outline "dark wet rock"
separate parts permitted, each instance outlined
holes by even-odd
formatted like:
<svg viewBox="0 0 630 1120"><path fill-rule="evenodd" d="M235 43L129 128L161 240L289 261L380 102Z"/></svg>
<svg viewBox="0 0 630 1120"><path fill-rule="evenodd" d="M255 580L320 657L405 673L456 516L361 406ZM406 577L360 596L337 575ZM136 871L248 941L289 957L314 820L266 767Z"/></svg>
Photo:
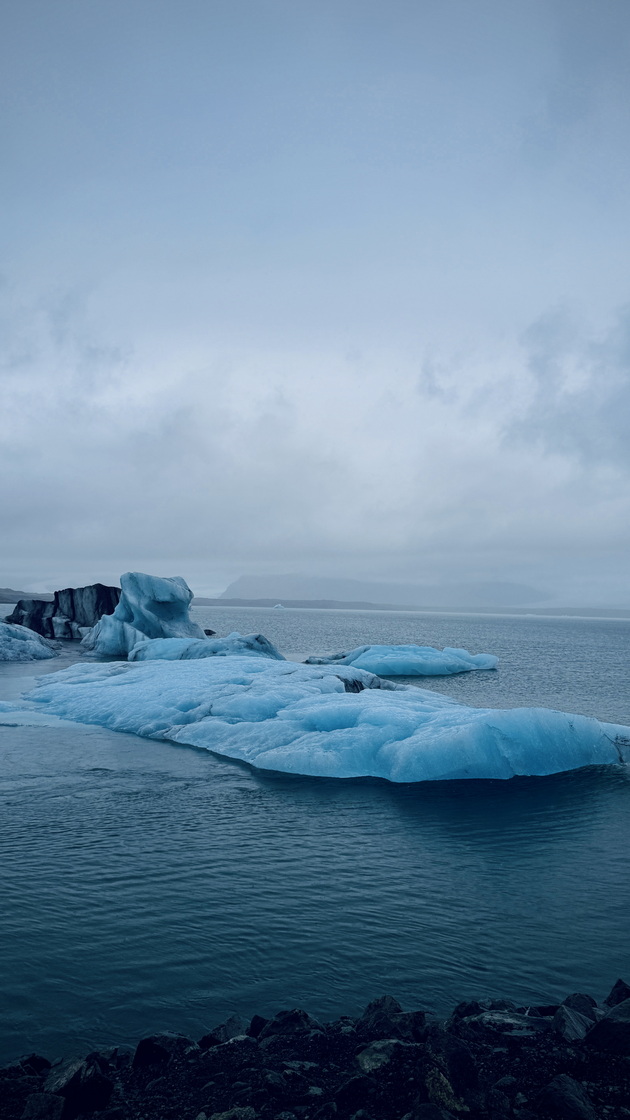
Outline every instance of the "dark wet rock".
<svg viewBox="0 0 630 1120"><path fill-rule="evenodd" d="M488 1091L486 1098L486 1105L491 1117L502 1117L509 1116L511 1112L511 1103L509 1097L499 1089L493 1088Z"/></svg>
<svg viewBox="0 0 630 1120"><path fill-rule="evenodd" d="M363 1038L373 1040L388 1038L396 1038L408 1040L416 1040L422 1037L425 1025L425 1014L421 1011L409 1013L403 1011L401 1005L393 997L387 995L377 998L369 1004L355 1025L356 1033Z"/></svg>
<svg viewBox="0 0 630 1120"><path fill-rule="evenodd" d="M597 1017L596 1013L597 1005L596 1001L589 995L582 993L575 993L566 997L562 1002L561 1006L564 1006L585 1016L595 1022Z"/></svg>
<svg viewBox="0 0 630 1120"><path fill-rule="evenodd" d="M413 1111L406 1115L402 1120L451 1120L452 1114L430 1102L418 1102L414 1107Z"/></svg>
<svg viewBox="0 0 630 1120"><path fill-rule="evenodd" d="M253 1023L258 1035L236 1033L245 1027L241 1020L228 1020L215 1029L215 1044L203 1050L185 1036L165 1032L144 1038L135 1050L133 1065L125 1047L108 1049L48 1067L47 1060L32 1054L0 1070L0 1120L21 1120L28 1103L33 1112L26 1120L209 1120L214 1116L263 1120L595 1120L630 1120L630 1053L620 1046L616 1034L610 1046L591 1043L601 1029L620 1031L630 1019L630 1007L617 1004L597 1023L569 1004L587 1007L576 994L554 1008L555 1022L505 1001L468 1001L448 1022L422 1021L421 1039L390 1036L369 1039L354 1028L360 1022L368 1031L384 1024L401 1028L401 1006L389 996L372 1002L358 1021L343 1017L325 1025L298 1008ZM566 1038L557 1030L559 1023L587 1030L587 1039Z"/></svg>
<svg viewBox="0 0 630 1120"><path fill-rule="evenodd" d="M94 626L103 615L112 613L120 598L120 589L97 583L79 588L68 588L55 592L53 603L41 600L23 599L18 602L13 612L6 621L24 626L49 639L80 639L84 636L81 632Z"/></svg>
<svg viewBox="0 0 630 1120"><path fill-rule="evenodd" d="M163 1032L145 1038L140 1041L135 1051L132 1064L135 1069L157 1066L166 1065L174 1058L181 1055L192 1048L196 1048L196 1044L190 1039L184 1036L169 1032Z"/></svg>
<svg viewBox="0 0 630 1120"><path fill-rule="evenodd" d="M217 633L213 630L208 628L204 628L204 634L209 637L213 636Z"/></svg>
<svg viewBox="0 0 630 1120"><path fill-rule="evenodd" d="M582 1040L593 1025L594 1020L568 1006L561 1005L556 1012L552 1021L554 1030L564 1039L569 1042Z"/></svg>
<svg viewBox="0 0 630 1120"><path fill-rule="evenodd" d="M65 1107L64 1098L56 1094L47 1092L39 1092L28 1095L22 1116L22 1120L60 1120Z"/></svg>
<svg viewBox="0 0 630 1120"><path fill-rule="evenodd" d="M421 1049L417 1044L395 1038L374 1040L356 1054L356 1062L363 1073L368 1074L376 1073L393 1064L400 1065L407 1061L417 1061L420 1055Z"/></svg>
<svg viewBox="0 0 630 1120"><path fill-rule="evenodd" d="M84 1059L71 1058L51 1068L43 1084L44 1093L57 1094L65 1099L65 1106L63 1112L63 1120L70 1120L83 1113L88 1113L105 1109L109 1102L115 1085L107 1073L107 1068L97 1055L91 1055Z"/></svg>
<svg viewBox="0 0 630 1120"><path fill-rule="evenodd" d="M323 1030L322 1024L303 1010L298 1008L279 1012L274 1018L268 1021L257 1037L261 1043L275 1035L288 1036Z"/></svg>
<svg viewBox="0 0 630 1120"><path fill-rule="evenodd" d="M540 1017L553 1017L560 1005L558 1004L546 1004L542 1005L538 1005L532 1006L528 1009L528 1013L536 1015Z"/></svg>
<svg viewBox="0 0 630 1120"><path fill-rule="evenodd" d="M31 1054L20 1059L20 1065L29 1073L39 1075L51 1069L51 1062L44 1057L35 1053Z"/></svg>
<svg viewBox="0 0 630 1120"><path fill-rule="evenodd" d="M360 1109L368 1106L375 1093L375 1085L372 1079L364 1075L358 1075L345 1080L337 1090L334 1096L334 1101L338 1109L343 1113L351 1115Z"/></svg>
<svg viewBox="0 0 630 1120"><path fill-rule="evenodd" d="M244 1020L237 1016L232 1016L224 1022L215 1027L200 1039L199 1044L201 1049L206 1050L212 1046L219 1045L234 1038L245 1034L248 1029L247 1024Z"/></svg>
<svg viewBox="0 0 630 1120"><path fill-rule="evenodd" d="M613 986L610 992L604 1001L605 1006L611 1008L621 1003L630 998L630 987L623 979L618 979Z"/></svg>
<svg viewBox="0 0 630 1120"><path fill-rule="evenodd" d="M480 1042L500 1039L503 1045L517 1044L530 1039L541 1033L551 1030L550 1020L516 1012L501 1010L493 1010L455 1020L453 1024L453 1029L459 1037L472 1042Z"/></svg>
<svg viewBox="0 0 630 1120"><path fill-rule="evenodd" d="M613 1006L601 1020L594 1024L586 1036L585 1042L588 1046L613 1053L630 1056L630 998Z"/></svg>
<svg viewBox="0 0 630 1120"><path fill-rule="evenodd" d="M469 1092L479 1089L479 1078L477 1066L471 1049L463 1040L436 1024L432 1026L427 1035L426 1053L439 1063L452 1085L456 1094L467 1096Z"/></svg>
<svg viewBox="0 0 630 1120"><path fill-rule="evenodd" d="M207 1120L257 1120L257 1112L251 1107L235 1107L223 1112L218 1112L212 1113Z"/></svg>
<svg viewBox="0 0 630 1120"><path fill-rule="evenodd" d="M448 1112L460 1113L469 1110L462 1099L458 1095L444 1070L437 1065L429 1063L424 1069L422 1077L422 1087L416 1104L421 1104L425 1100Z"/></svg>
<svg viewBox="0 0 630 1120"><path fill-rule="evenodd" d="M540 1114L562 1120L597 1120L597 1114L589 1095L581 1084L566 1074L561 1074L554 1078L538 1095L535 1103Z"/></svg>
<svg viewBox="0 0 630 1120"><path fill-rule="evenodd" d="M252 1018L248 1027L245 1033L254 1038L258 1038L262 1030L267 1024L269 1020L259 1015L255 1014Z"/></svg>

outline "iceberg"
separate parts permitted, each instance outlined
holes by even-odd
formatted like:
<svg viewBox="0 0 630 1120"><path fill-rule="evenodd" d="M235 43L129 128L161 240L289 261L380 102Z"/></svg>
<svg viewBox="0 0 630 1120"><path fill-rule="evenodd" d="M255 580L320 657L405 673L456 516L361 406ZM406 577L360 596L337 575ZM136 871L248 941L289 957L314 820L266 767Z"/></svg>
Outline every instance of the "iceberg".
<svg viewBox="0 0 630 1120"><path fill-rule="evenodd" d="M157 577L131 571L121 576L121 597L112 615L103 615L82 641L82 648L99 657L126 657L137 644L147 639L168 638L181 638L205 640L204 631L189 618L189 606L194 594L181 577Z"/></svg>
<svg viewBox="0 0 630 1120"><path fill-rule="evenodd" d="M496 669L499 658L490 654L480 654L474 655L463 649L446 647L442 650L410 644L406 645L364 645L350 651L322 657L308 657L304 664L335 664L351 665L382 676L422 676L449 675L476 670Z"/></svg>
<svg viewBox="0 0 630 1120"><path fill-rule="evenodd" d="M451 779L507 779L517 775L544 775L597 764L630 762L630 728L540 708L501 710L470 708L442 695L410 685L396 685L353 666L307 665L261 657L235 655L191 660L160 660L77 665L42 678L26 698L31 707L60 717L196 747L264 769L318 777L352 778L370 776L401 783Z"/></svg>
<svg viewBox="0 0 630 1120"><path fill-rule="evenodd" d="M191 660L208 657L237 655L248 656L260 656L277 660L286 660L267 638L260 634L243 636L236 631L224 638L206 639L167 638L149 639L138 643L128 654L128 661L173 660Z"/></svg>
<svg viewBox="0 0 630 1120"><path fill-rule="evenodd" d="M58 644L41 636L34 631L24 626L0 622L0 661L8 661L25 662L33 660L49 659L58 656Z"/></svg>

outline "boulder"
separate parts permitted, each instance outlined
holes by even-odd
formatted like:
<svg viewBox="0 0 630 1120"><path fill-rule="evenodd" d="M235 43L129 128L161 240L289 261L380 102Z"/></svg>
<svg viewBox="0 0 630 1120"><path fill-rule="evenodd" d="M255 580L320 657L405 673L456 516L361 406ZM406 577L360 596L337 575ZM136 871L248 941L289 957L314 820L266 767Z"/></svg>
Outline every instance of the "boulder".
<svg viewBox="0 0 630 1120"><path fill-rule="evenodd" d="M580 1013L594 1022L598 1017L596 1013L597 1003L591 996L583 993L573 993L565 998L562 1002L562 1005Z"/></svg>
<svg viewBox="0 0 630 1120"><path fill-rule="evenodd" d="M564 1005L560 1005L553 1019L553 1027L559 1035L567 1041L571 1042L583 1039L593 1024L594 1020L578 1011Z"/></svg>
<svg viewBox="0 0 630 1120"><path fill-rule="evenodd" d="M393 997L386 995L376 999L369 1004L355 1025L357 1033L361 1038L372 1039L396 1038L410 1041L421 1040L425 1024L425 1014L421 1011L407 1013L403 1011L401 1005Z"/></svg>
<svg viewBox="0 0 630 1120"><path fill-rule="evenodd" d="M107 1075L97 1055L91 1055L84 1059L69 1059L50 1069L43 1086L45 1094L57 1094L65 1099L65 1105L63 1111L63 1120L71 1120L81 1114L105 1109L109 1101L114 1088L114 1083Z"/></svg>
<svg viewBox="0 0 630 1120"><path fill-rule="evenodd" d="M581 1084L568 1075L562 1074L555 1077L538 1095L536 1099L537 1110L539 1114L563 1120L597 1120L597 1114L588 1094Z"/></svg>
<svg viewBox="0 0 630 1120"><path fill-rule="evenodd" d="M595 1049L623 1055L630 1056L630 998L613 1006L602 1019L594 1024L585 1037L585 1043Z"/></svg>
<svg viewBox="0 0 630 1120"><path fill-rule="evenodd" d="M166 1065L174 1059L197 1047L193 1041L185 1036L169 1032L163 1032L146 1037L139 1042L134 1055L132 1064L135 1069Z"/></svg>
<svg viewBox="0 0 630 1120"><path fill-rule="evenodd" d="M82 647L98 656L126 658L135 645L148 639L163 638L189 638L207 640L202 629L189 618L189 607L194 594L181 577L162 578L135 572L122 574L121 579L121 597L113 613L104 615L83 639Z"/></svg>
<svg viewBox="0 0 630 1120"><path fill-rule="evenodd" d="M65 1105L64 1099L57 1094L46 1092L32 1093L27 1098L21 1120L61 1120Z"/></svg>
<svg viewBox="0 0 630 1120"><path fill-rule="evenodd" d="M618 979L613 986L609 994L604 1001L605 1006L609 1007L613 1007L630 998L630 986L621 979Z"/></svg>

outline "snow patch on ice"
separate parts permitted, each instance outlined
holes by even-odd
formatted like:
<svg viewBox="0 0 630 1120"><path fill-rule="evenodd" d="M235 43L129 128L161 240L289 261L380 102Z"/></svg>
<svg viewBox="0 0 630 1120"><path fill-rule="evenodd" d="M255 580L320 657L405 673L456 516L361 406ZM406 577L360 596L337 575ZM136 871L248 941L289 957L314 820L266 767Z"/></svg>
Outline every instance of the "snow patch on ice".
<svg viewBox="0 0 630 1120"><path fill-rule="evenodd" d="M442 650L410 644L406 645L364 645L345 653L339 653L322 657L308 657L305 664L338 664L351 665L382 676L420 676L449 675L476 670L496 669L499 658L489 654L474 655L463 649L446 647Z"/></svg>
<svg viewBox="0 0 630 1120"><path fill-rule="evenodd" d="M630 728L539 708L500 710L469 708L441 695L411 686L396 686L353 666L303 665L261 657L235 656L192 660L77 665L42 678L29 697L39 708L66 718L145 736L201 747L260 768L313 776L344 777L375 776L398 782L472 778L509 778L515 775L544 775L591 765L630 761Z"/></svg>

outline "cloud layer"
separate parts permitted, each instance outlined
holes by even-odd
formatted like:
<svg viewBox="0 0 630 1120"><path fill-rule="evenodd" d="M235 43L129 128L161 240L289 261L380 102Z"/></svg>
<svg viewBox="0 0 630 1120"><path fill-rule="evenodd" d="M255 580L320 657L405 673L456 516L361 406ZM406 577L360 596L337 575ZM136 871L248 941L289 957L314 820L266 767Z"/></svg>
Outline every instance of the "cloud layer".
<svg viewBox="0 0 630 1120"><path fill-rule="evenodd" d="M630 104L623 48L630 18L617 4L485 4L370 4L202 3L73 4L5 6L6 149L13 157L4 185L4 275L2 287L2 584L41 587L113 578L130 567L186 576L200 593L214 593L242 572L285 570L399 580L510 579L536 583L568 602L628 603L630 316L627 309L628 154L622 140Z"/></svg>

